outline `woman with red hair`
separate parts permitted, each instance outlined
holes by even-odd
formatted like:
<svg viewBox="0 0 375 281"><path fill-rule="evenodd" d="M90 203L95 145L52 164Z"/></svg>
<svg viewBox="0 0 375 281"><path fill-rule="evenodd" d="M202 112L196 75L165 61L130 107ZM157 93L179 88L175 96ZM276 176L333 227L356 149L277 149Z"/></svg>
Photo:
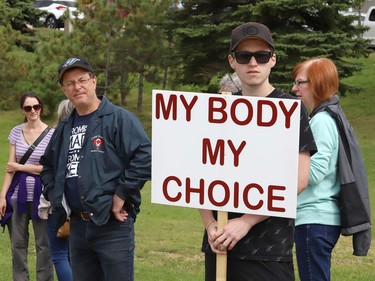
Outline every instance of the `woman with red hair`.
<svg viewBox="0 0 375 281"><path fill-rule="evenodd" d="M339 134L335 119L326 111L322 109L327 103L340 100L337 95L339 84L339 79L337 69L334 63L326 58L314 58L299 63L293 71L294 84L292 90L304 104L310 113L310 124L318 150L311 158L309 179L307 188L298 195L295 240L299 275L301 281L309 281L316 280L323 281L330 280L330 268L332 251L337 242L341 232L339 200L340 183L338 173Z"/></svg>

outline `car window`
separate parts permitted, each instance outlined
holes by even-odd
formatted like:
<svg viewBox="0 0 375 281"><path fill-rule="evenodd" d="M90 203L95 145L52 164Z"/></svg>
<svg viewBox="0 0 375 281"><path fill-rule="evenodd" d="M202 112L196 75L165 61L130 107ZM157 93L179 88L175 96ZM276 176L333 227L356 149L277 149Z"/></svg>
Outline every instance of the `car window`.
<svg viewBox="0 0 375 281"><path fill-rule="evenodd" d="M372 10L369 17L369 21L375 21L375 9L373 10Z"/></svg>
<svg viewBox="0 0 375 281"><path fill-rule="evenodd" d="M68 7L76 7L77 5L76 1L56 1L50 0L48 1L44 0L38 1L38 0L34 2L34 7L38 8L43 7L47 7L53 4L59 4L64 5Z"/></svg>

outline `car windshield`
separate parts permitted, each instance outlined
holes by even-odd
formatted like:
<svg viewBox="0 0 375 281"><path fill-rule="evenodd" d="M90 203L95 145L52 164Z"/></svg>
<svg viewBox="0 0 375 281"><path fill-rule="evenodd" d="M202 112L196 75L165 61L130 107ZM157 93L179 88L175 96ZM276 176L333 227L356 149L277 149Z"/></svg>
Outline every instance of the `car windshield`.
<svg viewBox="0 0 375 281"><path fill-rule="evenodd" d="M76 7L77 5L76 1L48 1L43 0L39 1L35 1L34 3L34 7L38 8L42 7L46 7L53 4L60 4L69 7Z"/></svg>

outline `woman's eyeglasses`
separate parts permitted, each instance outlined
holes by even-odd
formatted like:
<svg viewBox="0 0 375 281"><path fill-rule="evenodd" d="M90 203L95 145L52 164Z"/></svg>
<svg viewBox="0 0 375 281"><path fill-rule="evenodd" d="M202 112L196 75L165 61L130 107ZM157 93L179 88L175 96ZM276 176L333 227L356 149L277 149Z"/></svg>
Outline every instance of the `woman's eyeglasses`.
<svg viewBox="0 0 375 281"><path fill-rule="evenodd" d="M40 110L42 106L39 104L35 104L37 105L29 106L24 106L23 109L25 112L31 112L32 109L34 109L34 111L38 111Z"/></svg>
<svg viewBox="0 0 375 281"><path fill-rule="evenodd" d="M309 82L308 80L301 80L293 82L293 86L300 87L300 86Z"/></svg>
<svg viewBox="0 0 375 281"><path fill-rule="evenodd" d="M270 59L272 56L272 52L268 51L249 52L245 51L236 51L238 52L233 52L233 54L238 64L248 64L252 57L254 57L257 62L257 63L262 64L268 63Z"/></svg>

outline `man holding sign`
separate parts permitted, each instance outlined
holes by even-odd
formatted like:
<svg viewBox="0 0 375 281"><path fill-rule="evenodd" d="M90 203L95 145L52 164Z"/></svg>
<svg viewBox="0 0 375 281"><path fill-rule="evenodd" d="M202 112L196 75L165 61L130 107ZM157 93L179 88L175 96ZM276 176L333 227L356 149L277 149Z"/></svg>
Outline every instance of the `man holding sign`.
<svg viewBox="0 0 375 281"><path fill-rule="evenodd" d="M202 250L205 254L205 281L216 281L216 254L227 254L227 281L274 281L287 281L294 280L293 258L292 254L294 231L294 219L282 217L272 217L250 214L228 213L228 222L223 228L218 229L216 212L201 208L200 213L206 230L202 245ZM293 97L274 88L269 82L269 75L276 62L274 43L268 27L259 23L250 22L241 25L233 30L228 58L230 65L241 80L242 91L235 94L264 98L292 99ZM310 156L316 152L316 146L309 126L307 112L301 104L298 168L298 193L304 190L308 182L310 163Z"/></svg>

